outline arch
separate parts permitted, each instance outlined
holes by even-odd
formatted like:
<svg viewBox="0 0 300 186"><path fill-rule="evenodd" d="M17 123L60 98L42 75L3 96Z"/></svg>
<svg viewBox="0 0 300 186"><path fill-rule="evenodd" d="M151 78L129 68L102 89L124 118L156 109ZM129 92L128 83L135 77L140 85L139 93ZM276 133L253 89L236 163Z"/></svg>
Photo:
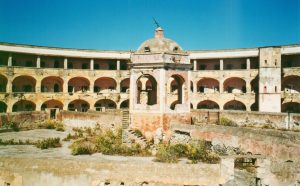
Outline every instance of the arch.
<svg viewBox="0 0 300 186"><path fill-rule="evenodd" d="M82 91L80 92L85 92L89 90L90 83L88 79L83 77L75 77L71 78L68 82L68 92L77 92Z"/></svg>
<svg viewBox="0 0 300 186"><path fill-rule="evenodd" d="M176 105L179 103L177 99L176 101L175 101L170 105L170 109L173 110L175 110Z"/></svg>
<svg viewBox="0 0 300 186"><path fill-rule="evenodd" d="M200 79L197 83L197 92L204 93L214 93L219 91L219 81L213 78L204 78Z"/></svg>
<svg viewBox="0 0 300 186"><path fill-rule="evenodd" d="M224 105L223 109L226 110L246 110L246 108L245 104L244 104L241 102L236 100L232 100L230 101L225 104Z"/></svg>
<svg viewBox="0 0 300 186"><path fill-rule="evenodd" d="M130 78L125 78L127 79L123 79L120 84L120 88L121 92L124 92L125 93L129 91L130 83Z"/></svg>
<svg viewBox="0 0 300 186"><path fill-rule="evenodd" d="M128 99L124 101L120 104L120 108L123 109L128 109L129 107L129 99Z"/></svg>
<svg viewBox="0 0 300 186"><path fill-rule="evenodd" d="M251 111L258 111L258 103L256 102L254 103L250 106Z"/></svg>
<svg viewBox="0 0 300 186"><path fill-rule="evenodd" d="M77 100L74 100L68 104L68 110L71 111L83 112L87 112L89 110L90 106L88 102L84 100L80 99L75 99Z"/></svg>
<svg viewBox="0 0 300 186"><path fill-rule="evenodd" d="M7 104L1 101L0 102L0 113L5 113L7 110Z"/></svg>
<svg viewBox="0 0 300 186"><path fill-rule="evenodd" d="M184 84L185 82L183 77L177 74L174 74L176 75L172 75L169 79L168 82L170 82L170 92L177 95L177 102L178 100L177 104L182 104L183 102L183 94Z"/></svg>
<svg viewBox="0 0 300 186"><path fill-rule="evenodd" d="M284 91L286 93L300 93L300 76L292 75L290 76L284 77L282 83L282 91Z"/></svg>
<svg viewBox="0 0 300 186"><path fill-rule="evenodd" d="M226 79L223 84L224 88L224 92L225 91L228 93L246 93L246 81L244 79L236 77L232 77L227 79Z"/></svg>
<svg viewBox="0 0 300 186"><path fill-rule="evenodd" d="M63 108L63 103L61 101L53 99L49 100L48 100L43 103L41 107L41 110L45 110L47 108L59 108L61 111Z"/></svg>
<svg viewBox="0 0 300 186"><path fill-rule="evenodd" d="M6 88L8 80L4 75L0 74L0 92L6 92Z"/></svg>
<svg viewBox="0 0 300 186"><path fill-rule="evenodd" d="M55 76L49 76L44 78L43 78L41 82L41 92L62 92L63 90L63 79L59 77Z"/></svg>
<svg viewBox="0 0 300 186"><path fill-rule="evenodd" d="M94 83L94 92L109 92L116 89L117 84L115 79L108 77L101 77L97 79L96 79Z"/></svg>
<svg viewBox="0 0 300 186"><path fill-rule="evenodd" d="M197 106L197 109L219 109L219 105L215 102L211 100L206 100L199 102Z"/></svg>
<svg viewBox="0 0 300 186"><path fill-rule="evenodd" d="M154 77L148 74L147 74L140 76L137 80L136 84L137 92L137 104L142 104L153 105L157 104L157 82Z"/></svg>
<svg viewBox="0 0 300 186"><path fill-rule="evenodd" d="M300 113L300 103L296 102L288 102L283 104L282 105L282 112L298 113Z"/></svg>
<svg viewBox="0 0 300 186"><path fill-rule="evenodd" d="M20 75L22 76L15 77L12 83L12 88L13 92L35 92L36 80L36 79L31 76L24 75Z"/></svg>
<svg viewBox="0 0 300 186"><path fill-rule="evenodd" d="M35 103L31 102L33 101L24 100L20 100L13 104L12 110L13 112L28 111L34 111L36 110L36 106Z"/></svg>
<svg viewBox="0 0 300 186"><path fill-rule="evenodd" d="M258 84L259 80L257 75L253 80L252 79L250 83L251 87L251 92L258 93L259 89L259 82Z"/></svg>
<svg viewBox="0 0 300 186"><path fill-rule="evenodd" d="M117 107L115 102L109 99L101 99L97 101L94 105L96 111L100 111L104 106L105 108L106 109L116 109L116 107Z"/></svg>

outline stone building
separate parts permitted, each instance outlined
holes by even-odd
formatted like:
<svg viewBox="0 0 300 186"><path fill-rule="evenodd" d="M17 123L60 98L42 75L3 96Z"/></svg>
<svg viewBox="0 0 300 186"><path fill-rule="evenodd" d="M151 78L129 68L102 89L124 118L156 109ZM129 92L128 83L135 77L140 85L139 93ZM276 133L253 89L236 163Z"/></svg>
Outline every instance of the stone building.
<svg viewBox="0 0 300 186"><path fill-rule="evenodd" d="M157 120L163 121L180 113L189 113L191 109L208 109L277 112L300 112L300 45L277 46L243 49L185 51L175 42L164 37L164 30L158 27L155 31L155 37L146 41L134 52L126 51L108 51L73 49L45 47L4 43L0 43L0 112L37 111L54 108L65 110L81 112L94 111L101 111L115 109L130 109L133 120L140 121L139 116L150 113Z"/></svg>

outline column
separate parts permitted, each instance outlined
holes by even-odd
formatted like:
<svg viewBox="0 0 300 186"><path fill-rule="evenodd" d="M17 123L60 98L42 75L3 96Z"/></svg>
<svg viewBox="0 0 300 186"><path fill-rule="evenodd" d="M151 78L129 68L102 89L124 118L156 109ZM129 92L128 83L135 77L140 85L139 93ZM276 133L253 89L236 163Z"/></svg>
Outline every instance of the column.
<svg viewBox="0 0 300 186"><path fill-rule="evenodd" d="M63 93L66 94L68 93L68 79L64 79L63 86Z"/></svg>
<svg viewBox="0 0 300 186"><path fill-rule="evenodd" d="M10 78L9 77L7 82L6 89L6 93L12 93L12 82Z"/></svg>
<svg viewBox="0 0 300 186"><path fill-rule="evenodd" d="M250 59L248 57L246 62L247 64L247 70L250 70L251 66Z"/></svg>
<svg viewBox="0 0 300 186"><path fill-rule="evenodd" d="M92 93L94 92L94 81L92 80L90 80L90 83L89 92Z"/></svg>
<svg viewBox="0 0 300 186"><path fill-rule="evenodd" d="M197 60L194 60L193 63L193 67L194 71L197 71Z"/></svg>
<svg viewBox="0 0 300 186"><path fill-rule="evenodd" d="M224 91L224 84L223 86L224 81L222 78L219 82L219 89L220 93L223 93Z"/></svg>
<svg viewBox="0 0 300 186"><path fill-rule="evenodd" d="M220 59L220 70L221 70L225 69L223 67L223 59Z"/></svg>
<svg viewBox="0 0 300 186"><path fill-rule="evenodd" d="M8 66L11 67L12 65L12 55L10 54L8 58Z"/></svg>
<svg viewBox="0 0 300 186"><path fill-rule="evenodd" d="M36 65L37 68L40 68L41 59L39 55L37 58Z"/></svg>
<svg viewBox="0 0 300 186"><path fill-rule="evenodd" d="M120 70L120 60L117 60L117 70Z"/></svg>
<svg viewBox="0 0 300 186"><path fill-rule="evenodd" d="M68 61L66 57L64 60L64 69L68 69Z"/></svg>
<svg viewBox="0 0 300 186"><path fill-rule="evenodd" d="M90 62L90 70L94 70L94 59L91 59Z"/></svg>
<svg viewBox="0 0 300 186"><path fill-rule="evenodd" d="M41 81L42 80L38 79L36 81L35 91L36 93L40 93L41 91Z"/></svg>
<svg viewBox="0 0 300 186"><path fill-rule="evenodd" d="M248 78L246 81L246 93L251 93L251 82Z"/></svg>
<svg viewBox="0 0 300 186"><path fill-rule="evenodd" d="M116 89L117 93L120 93L121 91L121 81L119 80L115 81L117 82Z"/></svg>

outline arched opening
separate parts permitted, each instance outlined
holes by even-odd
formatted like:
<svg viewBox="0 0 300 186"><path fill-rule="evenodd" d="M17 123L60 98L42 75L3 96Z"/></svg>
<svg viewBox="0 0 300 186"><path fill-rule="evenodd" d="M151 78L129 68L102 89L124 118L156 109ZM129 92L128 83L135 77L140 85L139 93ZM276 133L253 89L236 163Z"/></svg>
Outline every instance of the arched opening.
<svg viewBox="0 0 300 186"><path fill-rule="evenodd" d="M21 101L17 101L13 106L12 110L13 112L28 111L34 111L36 110L36 106L35 103L32 102L27 100L19 100Z"/></svg>
<svg viewBox="0 0 300 186"><path fill-rule="evenodd" d="M124 79L123 79L120 84L121 92L126 93L128 93L130 84L130 79L128 78Z"/></svg>
<svg viewBox="0 0 300 186"><path fill-rule="evenodd" d="M136 84L137 88L137 104L143 104L152 105L157 104L157 83L154 77L150 75L143 75L139 77Z"/></svg>
<svg viewBox="0 0 300 186"><path fill-rule="evenodd" d="M116 109L116 103L113 101L109 99L100 99L102 100L98 100L95 104L94 106L96 111L101 111L103 107L106 109Z"/></svg>
<svg viewBox="0 0 300 186"><path fill-rule="evenodd" d="M288 102L283 104L282 105L282 112L296 113L300 113L300 103L296 102Z"/></svg>
<svg viewBox="0 0 300 186"><path fill-rule="evenodd" d="M229 78L225 80L223 86L224 84L224 91L228 93L246 93L246 84L245 80L241 79L243 78L231 77L233 78Z"/></svg>
<svg viewBox="0 0 300 186"><path fill-rule="evenodd" d="M200 80L197 83L197 92L204 93L214 93L219 92L219 84L218 80L211 78L204 78Z"/></svg>
<svg viewBox="0 0 300 186"><path fill-rule="evenodd" d="M75 77L71 79L70 79L68 83L68 92L74 92L72 93L81 92L85 92L89 90L90 83L88 79L83 77Z"/></svg>
<svg viewBox="0 0 300 186"><path fill-rule="evenodd" d="M45 101L42 105L41 108L41 110L45 110L47 108L59 108L61 111L63 108L63 103L57 100L52 99L52 100Z"/></svg>
<svg viewBox="0 0 300 186"><path fill-rule="evenodd" d="M250 107L251 111L258 111L258 105L256 101L255 103L253 103Z"/></svg>
<svg viewBox="0 0 300 186"><path fill-rule="evenodd" d="M190 103L190 109L193 109L193 105L194 104Z"/></svg>
<svg viewBox="0 0 300 186"><path fill-rule="evenodd" d="M7 107L6 103L5 103L1 101L0 102L0 113L5 113L7 111Z"/></svg>
<svg viewBox="0 0 300 186"><path fill-rule="evenodd" d="M183 94L184 82L184 78L181 77L183 76L177 75L172 75L169 80L170 84L170 92L173 94L177 95L177 104L182 104L183 102Z"/></svg>
<svg viewBox="0 0 300 186"><path fill-rule="evenodd" d="M255 79L254 79L250 82L251 86L251 92L256 93L258 93L259 88L258 83L258 76L256 76Z"/></svg>
<svg viewBox="0 0 300 186"><path fill-rule="evenodd" d="M223 109L224 107L224 110L246 110L246 106L241 102L239 101L233 100L228 102L224 105Z"/></svg>
<svg viewBox="0 0 300 186"><path fill-rule="evenodd" d="M117 85L116 81L112 78L106 77L100 77L102 78L98 78L94 83L94 92L99 92L104 93L114 91L116 90L116 85Z"/></svg>
<svg viewBox="0 0 300 186"><path fill-rule="evenodd" d="M84 100L79 99L75 99L77 100L74 100L68 104L68 110L71 111L83 112L87 112L89 110L90 106L88 102Z"/></svg>
<svg viewBox="0 0 300 186"><path fill-rule="evenodd" d="M174 101L170 106L170 109L173 110L175 110L176 105L178 104L178 100Z"/></svg>
<svg viewBox="0 0 300 186"><path fill-rule="evenodd" d="M201 101L199 104L198 102L197 109L219 109L219 105L215 102L210 100L203 100L205 101Z"/></svg>
<svg viewBox="0 0 300 186"><path fill-rule="evenodd" d="M126 100L122 102L120 106L121 109L128 109L129 107L129 100Z"/></svg>
<svg viewBox="0 0 300 186"><path fill-rule="evenodd" d="M282 91L284 91L286 93L300 93L300 76L299 76L291 75L293 76L288 76L283 79L282 86Z"/></svg>
<svg viewBox="0 0 300 186"><path fill-rule="evenodd" d="M63 79L62 79L59 77L54 76L50 76L45 78L41 81L41 92L62 92L63 90Z"/></svg>
<svg viewBox="0 0 300 186"><path fill-rule="evenodd" d="M0 74L0 92L6 92L7 81L8 81L6 77Z"/></svg>
<svg viewBox="0 0 300 186"><path fill-rule="evenodd" d="M35 92L36 81L33 77L24 75L25 76L21 75L23 76L19 76L15 78L14 79L12 83L12 88L13 92Z"/></svg>

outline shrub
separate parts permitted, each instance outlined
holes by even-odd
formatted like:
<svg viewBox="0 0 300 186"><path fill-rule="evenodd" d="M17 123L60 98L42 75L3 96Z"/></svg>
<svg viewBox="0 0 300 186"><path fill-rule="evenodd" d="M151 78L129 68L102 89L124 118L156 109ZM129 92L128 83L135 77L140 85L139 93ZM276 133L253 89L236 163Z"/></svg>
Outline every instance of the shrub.
<svg viewBox="0 0 300 186"><path fill-rule="evenodd" d="M38 124L38 128L43 129L56 129L58 131L65 131L65 129L63 123L62 123L58 121L49 119L50 120L47 120L43 122Z"/></svg>
<svg viewBox="0 0 300 186"><path fill-rule="evenodd" d="M95 152L95 150L94 148L91 144L87 139L81 139L76 141L69 147L71 147L72 155L91 154Z"/></svg>
<svg viewBox="0 0 300 186"><path fill-rule="evenodd" d="M219 122L219 125L228 126L236 126L236 124L231 120L227 118L223 117L222 116Z"/></svg>
<svg viewBox="0 0 300 186"><path fill-rule="evenodd" d="M156 154L156 158L155 160L159 162L174 163L178 162L179 157L177 153L176 154L176 150L175 152L173 147L172 149L170 145L163 144L159 144L158 149Z"/></svg>
<svg viewBox="0 0 300 186"><path fill-rule="evenodd" d="M20 124L16 122L11 121L9 122L4 124L4 127L8 129L9 128L10 128L14 131L19 131L20 127L19 129Z"/></svg>
<svg viewBox="0 0 300 186"><path fill-rule="evenodd" d="M34 142L30 142L30 141L28 138L25 142L21 140L17 141L14 141L14 139L4 140L0 139L0 145L32 145L36 144Z"/></svg>
<svg viewBox="0 0 300 186"><path fill-rule="evenodd" d="M61 147L60 138L46 138L48 139L39 140L35 143L37 144L35 144L37 148L46 149L50 148L54 148Z"/></svg>
<svg viewBox="0 0 300 186"><path fill-rule="evenodd" d="M136 135L140 137L144 135L143 134L140 130L136 129L135 128L134 132Z"/></svg>
<svg viewBox="0 0 300 186"><path fill-rule="evenodd" d="M274 127L270 124L265 124L261 127L264 129L275 129L275 127Z"/></svg>

